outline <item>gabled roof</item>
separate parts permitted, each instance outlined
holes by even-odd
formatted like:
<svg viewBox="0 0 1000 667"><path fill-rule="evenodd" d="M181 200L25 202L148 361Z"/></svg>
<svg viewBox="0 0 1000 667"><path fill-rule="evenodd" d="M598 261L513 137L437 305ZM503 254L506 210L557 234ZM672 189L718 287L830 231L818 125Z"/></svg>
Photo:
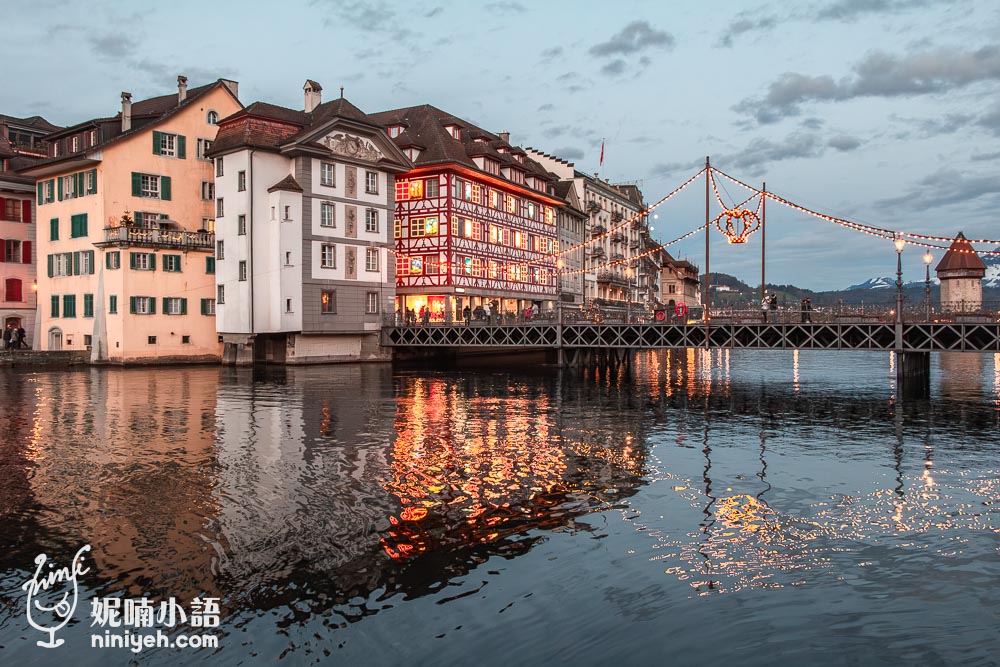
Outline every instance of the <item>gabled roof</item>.
<svg viewBox="0 0 1000 667"><path fill-rule="evenodd" d="M37 115L24 118L20 118L12 116L0 114L0 122L10 125L16 125L30 128L47 133L54 132L62 128L51 123L42 117Z"/></svg>
<svg viewBox="0 0 1000 667"><path fill-rule="evenodd" d="M951 246L935 269L936 272L959 270L967 270L980 271L985 274L986 267L962 232L959 232Z"/></svg>
<svg viewBox="0 0 1000 667"><path fill-rule="evenodd" d="M268 192L282 191L303 192L303 188L298 184L296 180L292 175L289 175L284 178L269 188L268 187Z"/></svg>

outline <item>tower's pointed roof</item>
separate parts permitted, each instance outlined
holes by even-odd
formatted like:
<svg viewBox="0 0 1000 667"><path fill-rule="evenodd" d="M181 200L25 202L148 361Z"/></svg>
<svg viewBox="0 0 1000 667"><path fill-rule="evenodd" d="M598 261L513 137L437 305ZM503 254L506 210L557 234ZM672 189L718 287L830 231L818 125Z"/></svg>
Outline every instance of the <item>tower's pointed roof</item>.
<svg viewBox="0 0 1000 667"><path fill-rule="evenodd" d="M935 272L959 270L977 270L985 274L986 267L962 232L960 231L947 252L937 266Z"/></svg>

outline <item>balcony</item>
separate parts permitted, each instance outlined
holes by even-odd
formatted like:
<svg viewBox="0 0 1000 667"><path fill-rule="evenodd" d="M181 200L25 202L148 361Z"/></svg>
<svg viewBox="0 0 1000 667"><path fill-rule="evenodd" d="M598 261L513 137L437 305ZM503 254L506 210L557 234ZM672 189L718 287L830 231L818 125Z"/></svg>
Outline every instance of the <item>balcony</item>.
<svg viewBox="0 0 1000 667"><path fill-rule="evenodd" d="M611 235L611 242L617 244L625 242L625 236L620 232L616 232Z"/></svg>
<svg viewBox="0 0 1000 667"><path fill-rule="evenodd" d="M592 236L597 236L605 233L608 230L602 225L597 225L592 228L591 232Z"/></svg>
<svg viewBox="0 0 1000 667"><path fill-rule="evenodd" d="M614 253L613 255L612 253L610 260L613 261L621 261L625 260L625 256L621 253Z"/></svg>
<svg viewBox="0 0 1000 667"><path fill-rule="evenodd" d="M624 218L622 212L618 211L614 211L611 216L611 220L614 222L621 222Z"/></svg>
<svg viewBox="0 0 1000 667"><path fill-rule="evenodd" d="M198 250L213 251L215 246L215 236L214 232L203 231L167 230L130 225L110 227L105 228L105 238L103 242L98 242L93 245L100 247L112 246L125 247L131 246L188 250Z"/></svg>
<svg viewBox="0 0 1000 667"><path fill-rule="evenodd" d="M606 253L604 248L598 246L591 249L590 254L591 257L604 257Z"/></svg>
<svg viewBox="0 0 1000 667"><path fill-rule="evenodd" d="M610 284L624 286L628 286L628 280L625 276L612 272L600 272L597 276L597 282L600 283Z"/></svg>

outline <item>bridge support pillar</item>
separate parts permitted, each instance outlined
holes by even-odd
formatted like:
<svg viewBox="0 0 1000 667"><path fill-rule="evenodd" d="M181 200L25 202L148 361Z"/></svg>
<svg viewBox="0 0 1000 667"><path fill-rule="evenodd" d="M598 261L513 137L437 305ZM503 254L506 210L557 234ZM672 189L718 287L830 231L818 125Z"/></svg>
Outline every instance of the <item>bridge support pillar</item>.
<svg viewBox="0 0 1000 667"><path fill-rule="evenodd" d="M897 385L897 393L900 398L920 399L930 397L930 352L895 351L895 361Z"/></svg>

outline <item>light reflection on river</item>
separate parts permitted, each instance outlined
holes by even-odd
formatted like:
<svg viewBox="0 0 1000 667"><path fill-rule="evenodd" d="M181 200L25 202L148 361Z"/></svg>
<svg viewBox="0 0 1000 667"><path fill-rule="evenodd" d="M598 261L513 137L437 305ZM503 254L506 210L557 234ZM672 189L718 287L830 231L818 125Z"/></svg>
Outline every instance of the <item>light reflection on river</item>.
<svg viewBox="0 0 1000 667"><path fill-rule="evenodd" d="M144 650L141 664L297 664L329 658L339 664L468 664L598 663L603 661L704 663L923 664L990 663L996 654L1000 481L1000 356L951 354L933 357L933 398L896 404L887 354L686 350L640 356L635 377L403 370L377 365L315 367L257 372L213 368L93 369L63 373L4 373L0 455L0 663L47 664L59 654L36 648L19 586L38 552L67 560L83 542L94 546L76 623L60 632L82 665L126 661L134 655L89 649L91 596L220 597L223 609L219 651Z"/></svg>

